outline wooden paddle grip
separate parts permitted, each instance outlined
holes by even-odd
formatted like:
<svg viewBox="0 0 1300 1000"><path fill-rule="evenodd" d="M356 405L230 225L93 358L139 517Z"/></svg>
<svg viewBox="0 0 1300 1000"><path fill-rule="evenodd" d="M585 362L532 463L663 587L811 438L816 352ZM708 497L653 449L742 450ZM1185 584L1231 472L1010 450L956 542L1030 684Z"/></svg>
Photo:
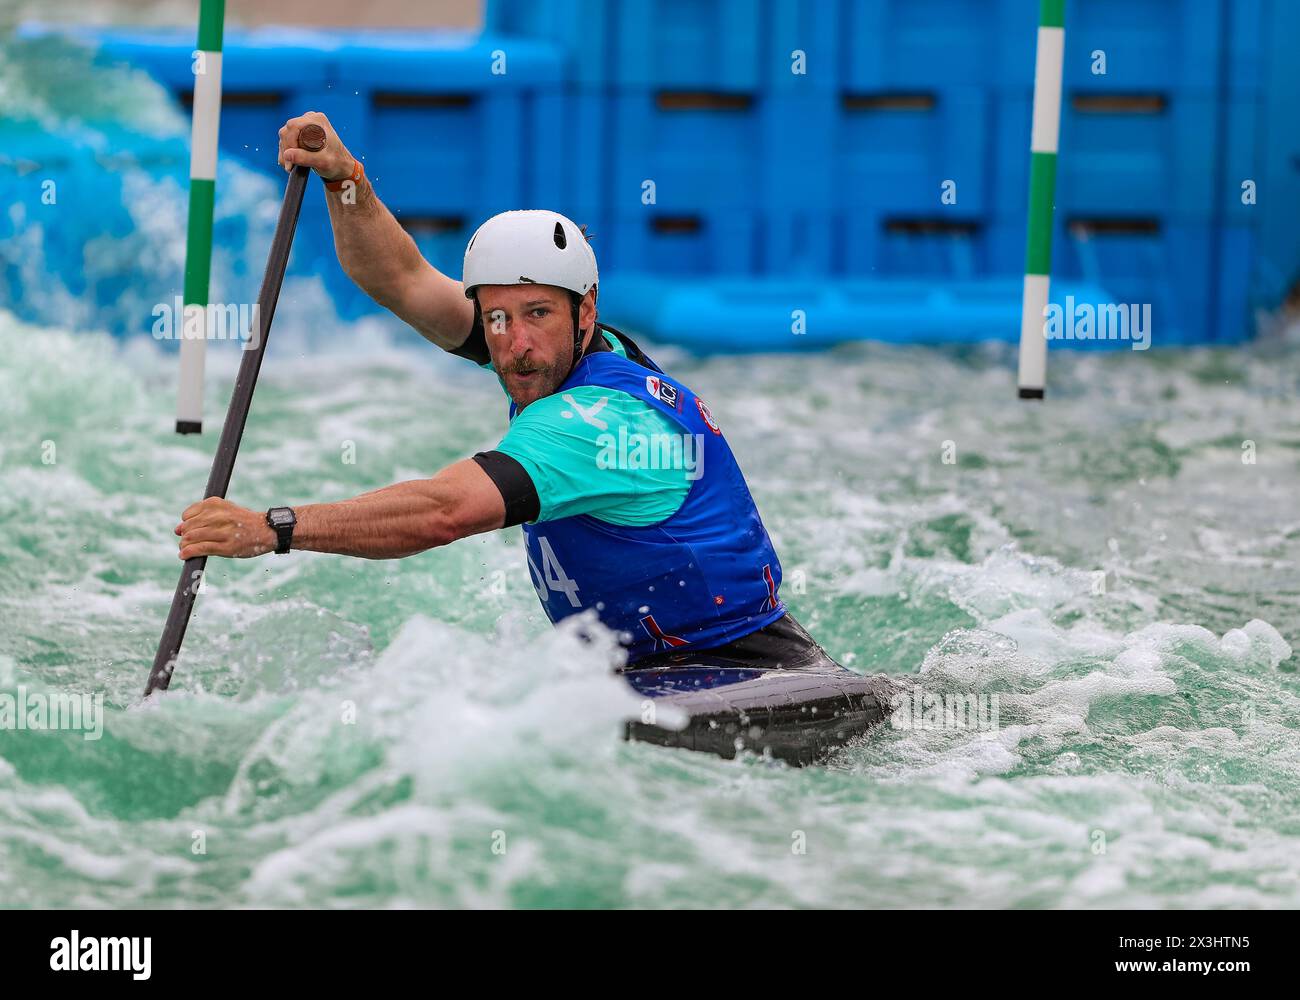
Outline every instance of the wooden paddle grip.
<svg viewBox="0 0 1300 1000"><path fill-rule="evenodd" d="M325 131L320 125L310 123L302 127L298 135L298 147L309 152L318 152L325 147L327 138Z"/></svg>

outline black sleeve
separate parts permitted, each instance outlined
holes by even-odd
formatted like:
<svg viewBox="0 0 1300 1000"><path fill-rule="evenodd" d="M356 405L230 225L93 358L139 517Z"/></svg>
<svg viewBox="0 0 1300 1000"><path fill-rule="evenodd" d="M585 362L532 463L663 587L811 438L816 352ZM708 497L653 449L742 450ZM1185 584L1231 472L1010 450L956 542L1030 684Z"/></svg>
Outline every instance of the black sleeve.
<svg viewBox="0 0 1300 1000"><path fill-rule="evenodd" d="M448 353L470 360L481 366L490 362L490 354L487 346L484 327L481 316L476 308L474 324L469 335L463 344Z"/></svg>
<svg viewBox="0 0 1300 1000"><path fill-rule="evenodd" d="M505 528L536 520L540 512L540 501L534 484L523 466L515 459L499 451L489 451L475 454L472 458L487 474L499 490L505 504Z"/></svg>

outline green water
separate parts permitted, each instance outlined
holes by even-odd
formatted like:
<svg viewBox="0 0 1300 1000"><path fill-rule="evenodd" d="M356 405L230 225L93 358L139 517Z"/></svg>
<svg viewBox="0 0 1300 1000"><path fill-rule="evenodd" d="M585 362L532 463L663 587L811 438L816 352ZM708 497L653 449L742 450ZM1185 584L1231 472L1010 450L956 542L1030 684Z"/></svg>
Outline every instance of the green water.
<svg viewBox="0 0 1300 1000"><path fill-rule="evenodd" d="M0 731L0 906L499 906L1272 907L1300 905L1300 690L1290 649L1300 635L1300 370L1293 346L1271 341L1241 352L1053 354L1047 403L1013 400L1014 358L1004 349L847 348L828 355L701 360L660 348L655 356L708 400L738 454L784 562L786 602L831 652L855 670L918 677L930 692L998 696L996 730L880 730L819 768L795 770L753 758L732 762L620 741L621 721L640 709L591 648L541 618L516 531L478 538L404 561L373 563L306 554L211 564L171 694L146 705L139 699L179 570L171 527L202 490L237 358L228 345L210 356L205 437L173 435L175 364L144 332L119 342L94 330L144 318L179 289L184 159L162 173L126 167L113 234L91 240L77 261L84 288L53 277L68 232L91 233L103 201L96 172L60 191L59 212L12 204L0 286L0 694L103 694L104 733ZM289 280L230 496L252 507L342 498L397 480L419 477L498 441L506 417L495 381L393 326L326 317L317 282ZM0 104L31 114L23 129L95 149L110 140L80 117L87 101L135 133L179 135L186 122L141 75L95 69L67 50L0 41ZM253 294L280 187L225 159L220 170L214 289Z"/></svg>
<svg viewBox="0 0 1300 1000"><path fill-rule="evenodd" d="M592 651L541 619L514 531L472 540L400 562L365 562L309 554L212 565L171 695L145 707L139 697L179 568L170 529L203 482L214 437L180 439L170 433L173 360L101 337L26 326L0 316L0 690L104 691L107 717L100 741L74 733L0 732L0 901L9 906L1291 906L1300 901L1300 699L1289 646L1300 630L1299 420L1286 356L1267 346L1248 352L1055 356L1047 405L1015 402L1003 353L855 347L819 357L698 360L664 350L671 368L708 398L746 470L785 563L788 603L833 653L857 670L919 675L930 689L999 694L997 732L881 730L821 768L796 770L754 759L733 762L619 741L619 721L638 708ZM231 495L254 507L339 497L420 474L494 442L505 420L494 381L411 338L387 349L373 336L317 354L271 348ZM235 358L229 350L212 358L208 425L218 426ZM287 316L304 297L291 286L281 307ZM1242 464L1242 441L1254 441L1256 464Z"/></svg>

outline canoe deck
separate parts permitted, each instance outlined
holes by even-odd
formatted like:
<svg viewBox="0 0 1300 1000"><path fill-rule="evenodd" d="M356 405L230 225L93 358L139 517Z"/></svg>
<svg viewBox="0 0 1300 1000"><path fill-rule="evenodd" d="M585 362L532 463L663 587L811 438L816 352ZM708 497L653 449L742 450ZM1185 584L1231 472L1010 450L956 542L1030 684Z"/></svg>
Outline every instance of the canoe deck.
<svg viewBox="0 0 1300 1000"><path fill-rule="evenodd" d="M883 675L863 676L847 671L829 672L762 670L731 667L694 667L663 670L628 671L624 676L636 690L651 699L641 720L627 722L626 739L710 753L729 759L744 751L765 754L798 767L815 763L832 750L884 722L906 686ZM654 722L658 705L671 704L690 717L684 729L676 730Z"/></svg>

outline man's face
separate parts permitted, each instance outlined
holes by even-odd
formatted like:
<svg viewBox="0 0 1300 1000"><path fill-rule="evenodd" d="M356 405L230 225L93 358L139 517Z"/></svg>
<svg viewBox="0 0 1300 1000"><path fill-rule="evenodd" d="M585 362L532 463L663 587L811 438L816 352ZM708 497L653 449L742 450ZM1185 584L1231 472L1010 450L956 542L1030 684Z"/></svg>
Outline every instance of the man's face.
<svg viewBox="0 0 1300 1000"><path fill-rule="evenodd" d="M574 333L569 292L553 286L524 284L507 286L481 286L476 290L484 322L485 335L493 366L504 382L507 391L519 410L536 400L552 393L562 384L572 367ZM594 295L589 292L580 309L580 322L586 330L594 319Z"/></svg>

